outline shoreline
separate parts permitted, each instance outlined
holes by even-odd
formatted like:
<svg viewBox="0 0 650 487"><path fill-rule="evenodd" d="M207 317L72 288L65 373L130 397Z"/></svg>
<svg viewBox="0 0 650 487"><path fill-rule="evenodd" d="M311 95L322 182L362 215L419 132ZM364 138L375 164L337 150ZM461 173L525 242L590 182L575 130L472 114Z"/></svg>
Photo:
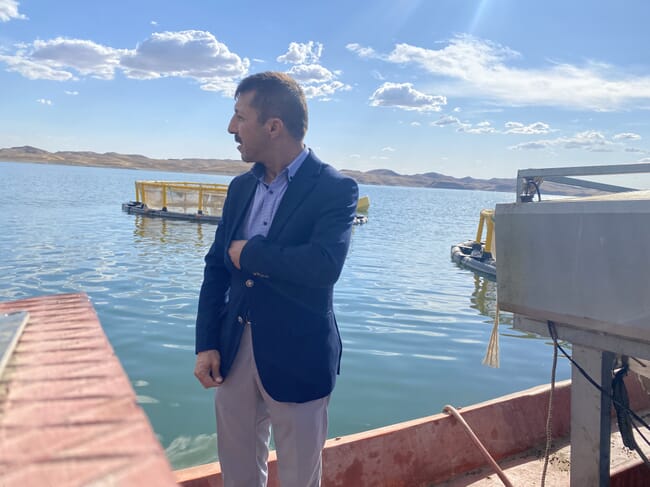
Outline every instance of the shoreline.
<svg viewBox="0 0 650 487"><path fill-rule="evenodd" d="M88 151L62 151L53 153L29 146L0 149L0 162L27 163L141 170L234 176L244 173L250 168L250 164L238 160L189 158L183 159L155 159L135 154L120 154L112 152L102 154ZM341 169L340 172L355 179L359 184L372 185L483 191L515 193L516 187L516 178L475 179L470 177L456 178L433 172L413 175L403 175L387 169L375 169L363 172L355 170ZM570 196L588 196L596 193L590 190L559 185L548 182L544 188L547 194Z"/></svg>

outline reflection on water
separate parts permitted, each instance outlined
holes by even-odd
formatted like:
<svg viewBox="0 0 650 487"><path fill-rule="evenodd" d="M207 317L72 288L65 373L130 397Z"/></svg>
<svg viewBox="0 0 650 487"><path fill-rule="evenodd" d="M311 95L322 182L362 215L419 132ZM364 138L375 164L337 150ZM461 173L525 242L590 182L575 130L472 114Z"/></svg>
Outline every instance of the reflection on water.
<svg viewBox="0 0 650 487"><path fill-rule="evenodd" d="M471 296L471 307L477 310L482 315L489 317L493 320L495 319L497 304L497 283L489 277L473 273L474 291ZM513 323L513 317L511 313L505 312L499 309L499 323L512 327Z"/></svg>
<svg viewBox="0 0 650 487"><path fill-rule="evenodd" d="M491 279L482 275L474 274L474 291L471 297L471 307L477 310L481 314L494 320L497 306L497 283ZM525 331L514 329L514 321L513 314L499 310L499 321L500 329L502 329L502 325L507 325L511 332L500 332L500 336L522 339L543 340L538 335ZM550 345L552 345L552 341L544 340Z"/></svg>
<svg viewBox="0 0 650 487"><path fill-rule="evenodd" d="M474 282L474 290L471 296L471 307L479 311L482 315L491 317L494 320L496 309L497 287L496 282L478 274L472 273Z"/></svg>
<svg viewBox="0 0 650 487"><path fill-rule="evenodd" d="M166 244L183 244L192 243L196 246L202 248L210 244L216 230L216 225L212 224L204 223L187 222L156 217L148 217L140 215L133 215L134 219L134 236L139 237L145 240L154 240L159 243ZM210 242L206 243L206 237L203 236L205 232Z"/></svg>

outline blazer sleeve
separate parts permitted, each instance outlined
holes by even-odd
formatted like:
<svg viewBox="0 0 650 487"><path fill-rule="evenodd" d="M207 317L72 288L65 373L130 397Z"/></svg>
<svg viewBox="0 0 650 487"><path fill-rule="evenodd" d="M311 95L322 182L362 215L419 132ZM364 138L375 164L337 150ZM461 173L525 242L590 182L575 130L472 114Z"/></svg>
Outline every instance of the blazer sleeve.
<svg viewBox="0 0 650 487"><path fill-rule="evenodd" d="M205 257L204 277L200 292L196 324L195 353L213 349L219 350L219 332L227 301L230 287L230 273L225 264L225 246L227 222L229 215L230 199L228 195L224 204L222 219L217 228L214 242Z"/></svg>
<svg viewBox="0 0 650 487"><path fill-rule="evenodd" d="M328 186L328 190L321 195L318 214L314 215L315 223L308 242L297 245L285 245L268 239L259 235L250 239L244 247L240 259L242 269L255 274L268 276L274 280L280 280L296 285L307 287L330 287L337 281L342 270L349 246L358 197L357 183L352 178L340 177L332 179Z"/></svg>

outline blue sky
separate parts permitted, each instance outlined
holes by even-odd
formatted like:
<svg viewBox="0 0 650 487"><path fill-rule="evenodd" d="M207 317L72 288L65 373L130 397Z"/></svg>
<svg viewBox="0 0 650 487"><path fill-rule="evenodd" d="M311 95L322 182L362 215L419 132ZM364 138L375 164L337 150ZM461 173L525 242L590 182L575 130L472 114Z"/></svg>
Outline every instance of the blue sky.
<svg viewBox="0 0 650 487"><path fill-rule="evenodd" d="M650 1L571 0L537 2L522 0L330 0L326 2L189 0L183 1L0 0L0 147L31 145L52 151L83 150L142 154L151 157L239 158L233 138L225 130L233 109L232 93L237 81L248 74L266 70L283 70L295 75L309 96L310 128L305 142L334 167L364 170L383 167L405 174L437 172L458 177L514 177L519 168L650 162Z"/></svg>

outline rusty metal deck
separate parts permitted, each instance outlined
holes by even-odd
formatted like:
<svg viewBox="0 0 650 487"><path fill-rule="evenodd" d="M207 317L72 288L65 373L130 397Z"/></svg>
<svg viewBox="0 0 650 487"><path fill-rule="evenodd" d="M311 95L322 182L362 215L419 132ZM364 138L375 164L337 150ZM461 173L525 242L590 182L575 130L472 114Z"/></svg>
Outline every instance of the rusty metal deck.
<svg viewBox="0 0 650 487"><path fill-rule="evenodd" d="M61 487L89 485L116 486L176 486L172 470L143 410L138 406L131 384L104 333L88 297L84 294L67 294L0 303L0 314L22 310L29 312L29 319L0 380L0 483L3 487L40 485Z"/></svg>

